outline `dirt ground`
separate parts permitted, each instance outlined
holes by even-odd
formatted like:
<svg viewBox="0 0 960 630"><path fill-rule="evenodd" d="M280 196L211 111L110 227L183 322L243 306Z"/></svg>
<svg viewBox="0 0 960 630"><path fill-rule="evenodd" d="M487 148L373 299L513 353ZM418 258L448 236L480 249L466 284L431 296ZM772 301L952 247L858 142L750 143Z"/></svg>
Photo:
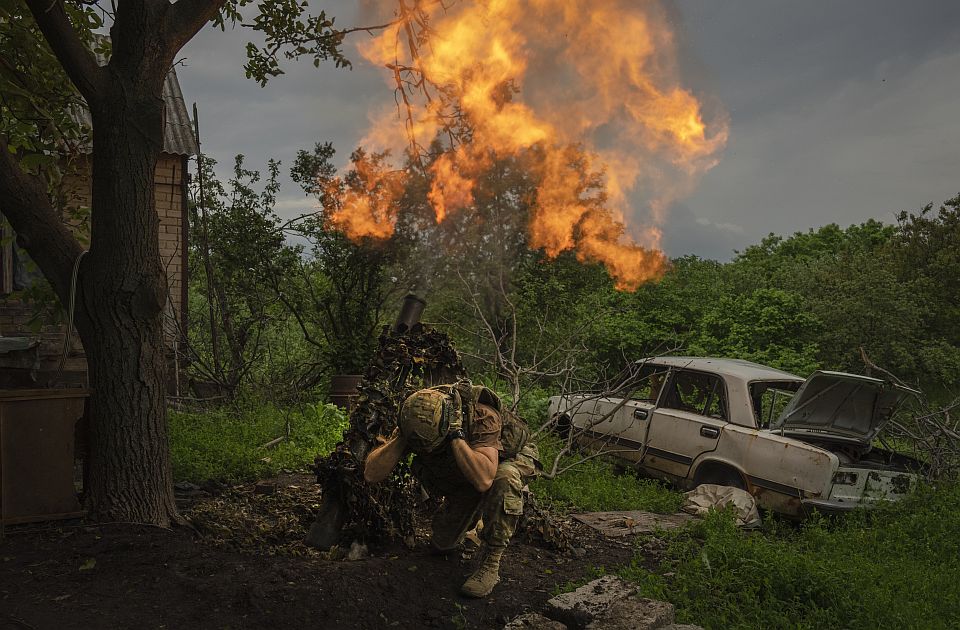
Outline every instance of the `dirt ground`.
<svg viewBox="0 0 960 630"><path fill-rule="evenodd" d="M489 598L471 601L458 595L458 588L470 569L462 557L431 555L423 528L411 550L401 544L370 548L369 555L358 560L332 559L302 546L302 536L318 497L316 487L306 481L286 479L273 494L257 494L252 486L228 490L218 497L190 489L181 509L196 522L198 532L183 527L175 530L117 524L92 527L74 522L7 527L0 545L0 629L103 628L497 628L525 610L538 610L559 586L591 576L594 567L614 567L629 562L634 552L630 540L608 540L576 522L567 525L577 547L561 553L516 540L505 555L500 584Z"/></svg>

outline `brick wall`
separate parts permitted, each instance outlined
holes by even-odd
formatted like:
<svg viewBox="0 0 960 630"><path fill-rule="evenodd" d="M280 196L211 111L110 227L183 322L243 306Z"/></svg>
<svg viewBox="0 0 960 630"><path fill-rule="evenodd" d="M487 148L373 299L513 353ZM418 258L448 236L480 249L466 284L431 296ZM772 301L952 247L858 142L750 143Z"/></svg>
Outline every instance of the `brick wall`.
<svg viewBox="0 0 960 630"><path fill-rule="evenodd" d="M163 154L158 162L154 183L157 212L159 219L159 240L161 261L166 270L169 291L167 309L170 319L166 328L171 343L179 328L178 321L182 327L182 306L184 277L183 258L183 200L184 162L182 156ZM91 206L90 159L82 159L70 169L74 174L65 176L61 193L61 201L65 207L79 208ZM27 326L32 310L14 301L0 301L0 336L39 336ZM42 341L43 369L56 364L60 358L65 326L53 327L47 326L40 335ZM82 348L77 340L73 342L66 370L86 369L82 357ZM78 237L85 241L86 226L77 225Z"/></svg>
<svg viewBox="0 0 960 630"><path fill-rule="evenodd" d="M158 165L155 180L155 194L157 211L160 223L159 230L160 258L166 270L169 290L170 310L178 319L181 317L184 274L183 263L183 185L184 176L182 159L178 156L164 156Z"/></svg>

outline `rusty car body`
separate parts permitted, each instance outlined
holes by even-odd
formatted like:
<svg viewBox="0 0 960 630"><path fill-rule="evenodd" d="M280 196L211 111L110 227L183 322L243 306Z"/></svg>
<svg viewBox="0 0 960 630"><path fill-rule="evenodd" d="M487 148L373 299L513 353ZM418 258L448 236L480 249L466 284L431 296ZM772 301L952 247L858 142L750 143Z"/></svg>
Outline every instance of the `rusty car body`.
<svg viewBox="0 0 960 630"><path fill-rule="evenodd" d="M769 367L741 360L691 357L661 357L636 362L629 369L619 395L587 394L551 397L548 410L562 432L570 432L580 447L602 451L645 474L689 489L706 482L748 489L760 507L793 516L802 516L815 509L824 512L841 512L904 496L914 484L920 465L915 459L873 445L878 433L912 390L879 379L839 372L817 371L807 379Z"/></svg>

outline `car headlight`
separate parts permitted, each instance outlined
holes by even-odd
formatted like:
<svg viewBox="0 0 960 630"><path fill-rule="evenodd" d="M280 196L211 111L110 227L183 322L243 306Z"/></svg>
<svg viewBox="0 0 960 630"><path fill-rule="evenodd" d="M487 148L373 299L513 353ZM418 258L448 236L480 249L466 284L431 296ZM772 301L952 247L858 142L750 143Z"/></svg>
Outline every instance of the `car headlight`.
<svg viewBox="0 0 960 630"><path fill-rule="evenodd" d="M837 485L856 485L858 478L857 473L851 472L838 471L833 475L832 482Z"/></svg>

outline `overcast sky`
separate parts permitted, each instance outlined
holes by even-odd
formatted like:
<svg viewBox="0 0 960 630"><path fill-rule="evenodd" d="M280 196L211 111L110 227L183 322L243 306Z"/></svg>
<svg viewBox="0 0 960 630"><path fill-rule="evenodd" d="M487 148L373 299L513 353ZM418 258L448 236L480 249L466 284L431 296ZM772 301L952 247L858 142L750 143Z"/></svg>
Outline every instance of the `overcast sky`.
<svg viewBox="0 0 960 630"><path fill-rule="evenodd" d="M780 0L677 0L669 4L679 44L683 84L704 100L718 102L730 117L730 139L718 165L704 176L691 196L675 204L664 227L666 251L672 256L691 254L723 260L771 232L789 233L833 222L849 225L872 217L891 222L896 212L946 200L960 191L960 0L848 0L843 2ZM298 149L331 140L344 160L364 133L367 113L393 98L381 75L348 49L355 69L338 71L331 63L315 69L309 60L284 66L288 72L262 88L243 76L244 47L251 34L243 29L224 33L208 27L184 48L178 73L186 100L199 104L202 150L220 161L219 174L226 176L234 154L245 153L251 166L261 168L270 156L290 165ZM359 23L357 2L338 0L323 4L342 26ZM310 206L290 183L281 194L280 213L289 216Z"/></svg>

